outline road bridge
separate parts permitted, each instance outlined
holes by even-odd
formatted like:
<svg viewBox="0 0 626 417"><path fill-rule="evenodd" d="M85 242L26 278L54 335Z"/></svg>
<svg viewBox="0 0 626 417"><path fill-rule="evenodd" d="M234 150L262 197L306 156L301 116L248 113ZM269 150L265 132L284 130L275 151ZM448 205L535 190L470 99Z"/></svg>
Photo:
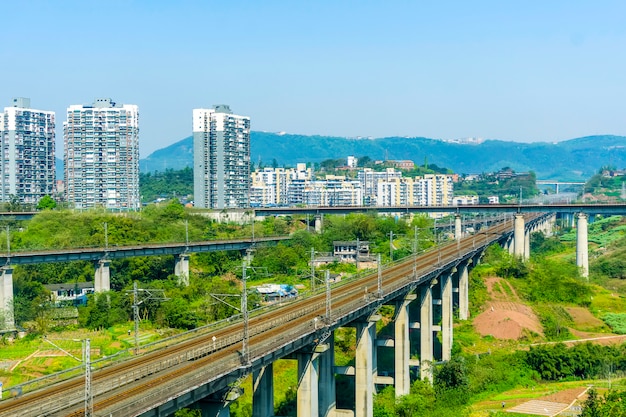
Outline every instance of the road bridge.
<svg viewBox="0 0 626 417"><path fill-rule="evenodd" d="M512 248L515 253L527 253L527 238L533 230L548 230L554 219L553 215L526 214L482 230L479 234L462 236L434 250L407 258L370 273L332 284L326 279L326 291L263 311L252 312L246 328L240 318L198 331L193 336L102 369L92 371L93 412L98 416L168 416L183 407L194 406L200 408L203 416L228 416L228 403L238 394L231 387L248 374L253 376L253 416L273 416L273 362L281 357L298 361L298 416L305 417L353 415L357 417L372 416L374 387L381 384L393 384L397 396L409 393L411 366L418 366L421 378L433 379L433 362L450 359L453 339L453 313L458 310L458 320L468 317L469 269L478 264L485 249L495 242ZM0 402L0 416L80 416L84 414L85 384L79 375L57 384ZM351 369L339 369L334 363L334 331L342 327L355 327L357 336L355 366ZM355 410L337 410L334 378L338 372L355 376ZM395 311L393 339L377 340L376 328L377 312L384 305L392 305ZM393 349L395 361L393 369L385 370L378 367L376 357L379 348ZM419 361L411 360L411 353L418 353Z"/></svg>
<svg viewBox="0 0 626 417"><path fill-rule="evenodd" d="M540 179L536 180L536 184L537 186L542 185L547 185L554 186L556 194L560 193L559 192L560 186L571 186L582 187L586 184L585 182L577 181L569 181L547 180L538 180Z"/></svg>
<svg viewBox="0 0 626 417"><path fill-rule="evenodd" d="M0 254L0 273L0 307L4 312L4 329L14 329L15 324L13 318L13 265L19 265L58 262L85 261L92 261L96 262L94 281L95 292L110 291L110 264L112 260L143 256L152 256L171 255L175 256L175 273L178 277L180 282L185 285L189 285L189 254L194 253L234 250L244 251L258 245L274 244L280 241L290 239L290 236L263 237L176 243L150 243L128 246L110 246L98 248L83 248L34 251L22 251Z"/></svg>

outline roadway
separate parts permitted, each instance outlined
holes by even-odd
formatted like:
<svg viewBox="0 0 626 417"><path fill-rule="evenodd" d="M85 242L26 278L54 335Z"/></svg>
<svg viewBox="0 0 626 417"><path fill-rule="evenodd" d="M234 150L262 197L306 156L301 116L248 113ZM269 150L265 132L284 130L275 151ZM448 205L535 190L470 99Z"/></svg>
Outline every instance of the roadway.
<svg viewBox="0 0 626 417"><path fill-rule="evenodd" d="M382 276L382 288L378 289L378 274L374 272L333 285L330 317L326 316L326 298L323 292L264 311L252 312L249 324L249 357L242 356L243 324L241 320L234 323L225 323L223 328L208 328L195 334L193 338L150 352L93 372L94 411L96 415L116 416L159 415L154 407L160 406L162 410L173 403L178 408L186 406L213 392L218 391L264 365L317 342L328 332L374 312L382 305L411 291L462 261L478 255L486 246L512 235L513 223L508 221L439 248L393 264L384 269ZM79 375L66 381L25 394L20 397L0 402L0 416L83 416L84 378Z"/></svg>

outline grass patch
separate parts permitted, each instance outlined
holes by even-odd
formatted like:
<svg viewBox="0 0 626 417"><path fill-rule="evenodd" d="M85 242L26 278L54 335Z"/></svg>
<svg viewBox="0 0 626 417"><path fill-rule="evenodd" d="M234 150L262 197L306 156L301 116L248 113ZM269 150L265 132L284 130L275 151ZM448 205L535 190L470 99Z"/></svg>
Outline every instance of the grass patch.
<svg viewBox="0 0 626 417"><path fill-rule="evenodd" d="M591 298L591 310L597 317L601 317L608 313L620 313L626 310L626 298L625 298L619 294L599 286L594 286L593 290L593 294Z"/></svg>
<svg viewBox="0 0 626 417"><path fill-rule="evenodd" d="M606 313L602 318L605 322L613 331L618 334L626 334L626 313Z"/></svg>

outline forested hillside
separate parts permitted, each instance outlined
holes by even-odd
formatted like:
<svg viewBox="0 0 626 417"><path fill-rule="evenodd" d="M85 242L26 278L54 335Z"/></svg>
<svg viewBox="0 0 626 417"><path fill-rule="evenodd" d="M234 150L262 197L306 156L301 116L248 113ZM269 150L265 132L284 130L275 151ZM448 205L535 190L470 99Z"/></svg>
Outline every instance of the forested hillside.
<svg viewBox="0 0 626 417"><path fill-rule="evenodd" d="M621 169L626 167L626 137L616 136L594 136L553 143L524 143L489 140L476 145L451 143L425 138L390 137L375 139L358 139L338 137L294 135L252 131L251 136L251 158L254 163L270 166L274 160L280 165L294 166L299 162L319 162L329 159L345 158L349 155L358 156L368 156L374 159L409 159L421 165L424 161L447 167L458 173L475 173L492 172L507 166L518 172L534 171L539 179L585 180L596 172L597 167L611 164ZM141 172L163 171L169 168L179 169L193 165L193 154L192 137L187 137L163 149L156 151L140 162Z"/></svg>

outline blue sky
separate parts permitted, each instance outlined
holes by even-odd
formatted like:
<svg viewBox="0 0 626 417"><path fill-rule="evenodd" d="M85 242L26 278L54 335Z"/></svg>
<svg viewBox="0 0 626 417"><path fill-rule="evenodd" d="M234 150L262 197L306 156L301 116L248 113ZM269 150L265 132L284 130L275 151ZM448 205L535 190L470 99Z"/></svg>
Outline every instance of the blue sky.
<svg viewBox="0 0 626 417"><path fill-rule="evenodd" d="M13 96L31 97L32 107L57 111L57 155L62 156L62 124L68 104L91 103L95 97L110 97L119 102L140 105L141 157L191 134L191 109L221 103L229 104L234 111L251 117L253 130L345 136L422 136L436 138L478 137L519 141L555 141L593 134L626 135L626 1L392 1L86 1L23 1L3 2L0 56L0 106L8 105Z"/></svg>

